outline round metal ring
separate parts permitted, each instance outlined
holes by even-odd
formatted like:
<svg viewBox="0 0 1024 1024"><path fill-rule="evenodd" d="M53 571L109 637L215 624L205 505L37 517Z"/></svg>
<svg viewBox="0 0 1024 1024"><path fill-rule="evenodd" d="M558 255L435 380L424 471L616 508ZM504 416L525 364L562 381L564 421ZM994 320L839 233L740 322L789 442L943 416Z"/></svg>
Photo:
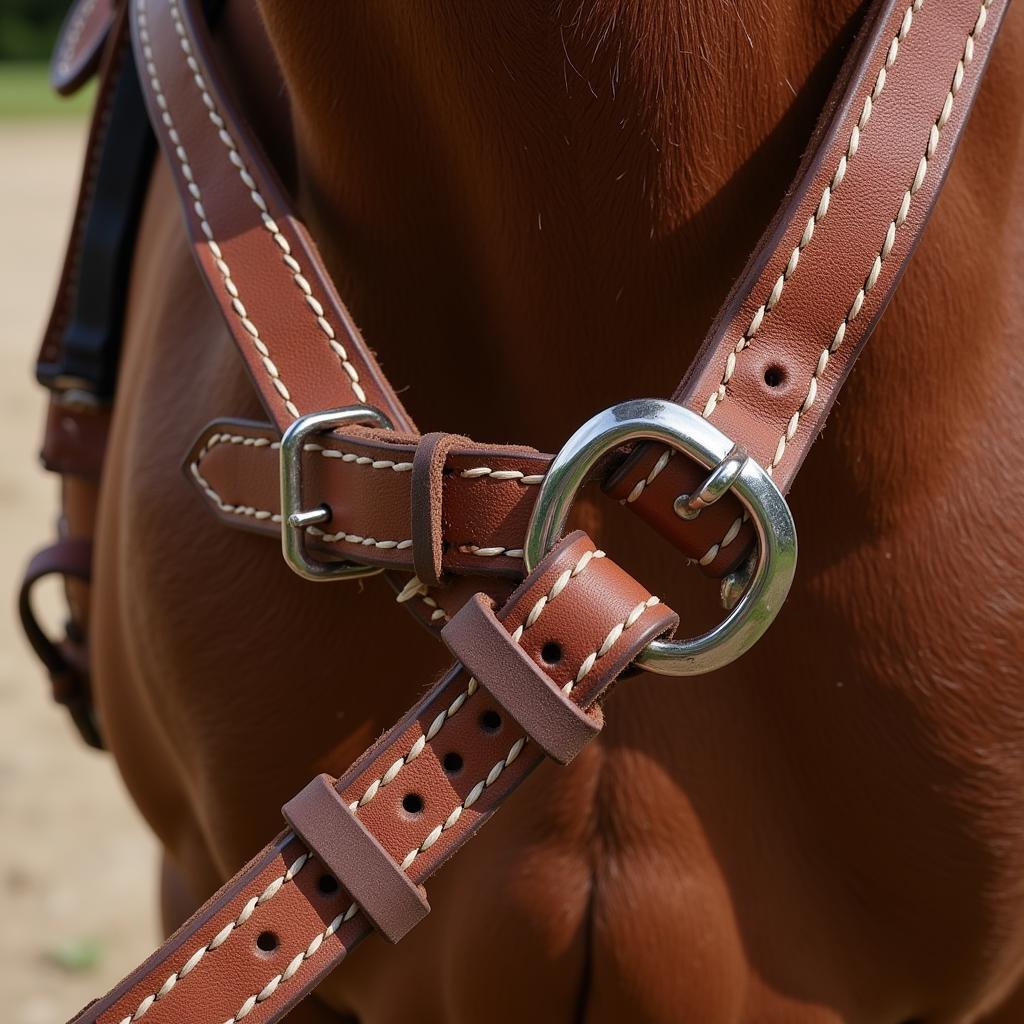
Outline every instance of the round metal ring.
<svg viewBox="0 0 1024 1024"><path fill-rule="evenodd" d="M757 535L758 553L750 583L730 613L715 628L691 640L653 641L635 661L640 667L663 675L700 675L726 665L750 649L768 628L787 596L795 571L797 555L796 529L787 502L767 472L751 458L733 478L731 489L748 511ZM524 544L524 562L529 573L561 536L577 491L599 459L610 450L634 440L655 440L681 452L712 471L733 453L733 442L709 422L693 412L674 403L655 399L631 400L600 413L578 429L551 463L539 490Z"/></svg>

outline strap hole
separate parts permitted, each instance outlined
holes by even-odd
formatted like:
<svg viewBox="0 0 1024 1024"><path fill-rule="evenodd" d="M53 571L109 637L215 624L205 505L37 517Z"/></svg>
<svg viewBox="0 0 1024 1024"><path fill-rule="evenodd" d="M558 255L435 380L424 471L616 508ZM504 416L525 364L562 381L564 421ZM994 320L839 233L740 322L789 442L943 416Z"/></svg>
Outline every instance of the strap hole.
<svg viewBox="0 0 1024 1024"><path fill-rule="evenodd" d="M256 947L263 952L268 953L274 952L277 948L279 943L278 936L273 932L268 930L260 933L256 940Z"/></svg>
<svg viewBox="0 0 1024 1024"><path fill-rule="evenodd" d="M408 813L414 815L418 815L423 811L424 803L423 797L416 793L408 793L403 797L402 804L403 809Z"/></svg>
<svg viewBox="0 0 1024 1024"><path fill-rule="evenodd" d="M461 755L453 751L445 755L442 762L445 772L452 774L456 773L462 769L463 765L463 759Z"/></svg>
<svg viewBox="0 0 1024 1024"><path fill-rule="evenodd" d="M555 665L561 661L563 654L562 648L560 644L554 641L549 641L543 645L541 652L541 657L544 662L549 665Z"/></svg>
<svg viewBox="0 0 1024 1024"><path fill-rule="evenodd" d="M339 883L331 874L322 874L318 881L318 889L321 894L329 896L335 894L339 888Z"/></svg>
<svg viewBox="0 0 1024 1024"><path fill-rule="evenodd" d="M764 380L766 385L771 388L776 388L780 386L785 382L786 376L785 370L781 367L777 365L771 365L766 370L764 374Z"/></svg>
<svg viewBox="0 0 1024 1024"><path fill-rule="evenodd" d="M499 713L492 709L488 709L481 714L479 720L480 726L485 732L494 733L500 729L502 724L502 719Z"/></svg>

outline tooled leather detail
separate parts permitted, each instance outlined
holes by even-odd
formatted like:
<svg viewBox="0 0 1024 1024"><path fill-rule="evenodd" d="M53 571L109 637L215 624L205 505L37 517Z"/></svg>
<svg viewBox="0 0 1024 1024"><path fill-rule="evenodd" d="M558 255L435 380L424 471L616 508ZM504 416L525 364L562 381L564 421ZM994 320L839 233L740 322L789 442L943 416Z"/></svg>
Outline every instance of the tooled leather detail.
<svg viewBox="0 0 1024 1024"><path fill-rule="evenodd" d="M544 755L482 690L477 688L472 700L432 732L433 723L467 688L467 672L455 665L415 708L336 782L337 792L416 885L421 884L474 833ZM187 1019L191 1008L201 1005L205 1020L277 1021L305 992L336 966L370 929L347 891L321 892L322 871L307 867L282 883L244 926L233 928L217 948L202 955L188 974L147 1006L147 1021L158 1024ZM590 655L650 595L608 558L598 558L590 540L578 533L565 538L534 571L499 614L502 624L559 689L574 681ZM205 947L209 947L233 920L308 850L293 834L282 834L239 873L156 954L108 996L83 1011L75 1021L119 1024ZM647 642L674 627L674 613L659 604L646 609L629 630L622 631L593 669L572 691L572 699L582 708L590 707ZM414 747L420 753L405 761L390 785L359 806L361 795ZM555 666L543 666L540 651L552 637L560 643L564 658ZM270 955L254 947L261 930L275 934L279 946ZM408 794L420 796L423 809L413 814L402 807ZM459 754L459 769L452 771L450 753ZM543 617L544 631L530 630Z"/></svg>

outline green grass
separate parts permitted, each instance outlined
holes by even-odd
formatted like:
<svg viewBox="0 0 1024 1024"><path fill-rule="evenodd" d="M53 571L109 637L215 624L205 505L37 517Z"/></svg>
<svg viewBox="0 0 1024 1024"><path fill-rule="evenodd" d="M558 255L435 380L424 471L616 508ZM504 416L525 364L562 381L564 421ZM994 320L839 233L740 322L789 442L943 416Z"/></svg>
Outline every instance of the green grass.
<svg viewBox="0 0 1024 1024"><path fill-rule="evenodd" d="M48 68L44 62L0 62L0 119L33 119L61 117L82 117L90 110L95 90L94 83L90 83L70 98L62 98L53 91L48 80Z"/></svg>

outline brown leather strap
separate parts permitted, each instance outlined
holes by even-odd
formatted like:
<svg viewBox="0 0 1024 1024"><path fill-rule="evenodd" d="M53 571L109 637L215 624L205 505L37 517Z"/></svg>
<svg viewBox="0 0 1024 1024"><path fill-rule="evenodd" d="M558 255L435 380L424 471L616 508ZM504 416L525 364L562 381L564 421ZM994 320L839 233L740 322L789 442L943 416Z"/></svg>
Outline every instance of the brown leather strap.
<svg viewBox="0 0 1024 1024"><path fill-rule="evenodd" d="M377 364L333 286L312 240L294 215L277 178L249 133L215 70L202 15L195 0L130 0L133 44L151 120L182 199L188 229L198 261L269 414L280 431L301 414L365 402L385 411L398 429L413 429L412 421Z"/></svg>
<svg viewBox="0 0 1024 1024"><path fill-rule="evenodd" d="M109 994L77 1015L75 1024L116 1024L144 1013L147 1024L178 1024L182 1021L239 1021L260 1024L277 1021L370 932L369 922L344 887L333 893L321 888L322 867L298 837L283 833L211 898L167 943ZM460 665L455 665L395 727L338 780L334 788L415 885L420 885L465 843L543 758L543 753ZM662 604L649 605L638 618L630 615L639 604L648 604L651 595L606 557L599 557L588 537L578 533L563 539L530 575L497 617L512 635L522 626L518 643L561 690L589 660L593 668L573 687L570 698L582 708L591 707L648 641L674 628L676 616ZM555 666L542 663L541 650L552 639L562 645L563 657ZM261 934L275 935L277 945L270 953L256 945ZM410 813L402 804L409 793L422 799L421 811ZM618 626L617 639L605 648L605 641Z"/></svg>
<svg viewBox="0 0 1024 1024"><path fill-rule="evenodd" d="M672 398L704 416L768 468L783 491L788 490L862 348L892 294L924 228L956 148L1007 5L1005 0L891 0L880 5L847 69L849 85L824 117L784 208L768 230L710 332L699 355ZM611 482L608 490L681 547L685 533L700 537L698 561L717 576L741 559L753 539L739 504L729 495L711 513L689 522L674 515L673 504L678 495L692 493L705 474L687 460L645 444Z"/></svg>
<svg viewBox="0 0 1024 1024"><path fill-rule="evenodd" d="M374 927L392 943L396 943L428 914L430 909L422 887L414 885L396 862L360 820L352 807L343 801L330 776L321 773L281 808L283 816L316 858L340 882Z"/></svg>
<svg viewBox="0 0 1024 1024"><path fill-rule="evenodd" d="M479 594L464 605L442 632L442 638L449 650L537 745L550 757L561 764L568 764L601 730L603 719L598 705L585 713L560 689L556 688L541 667L523 651L518 642L519 638L502 627L494 613L493 604L485 595ZM547 665L555 664L562 659L561 645L550 640L541 649L541 660ZM575 680L567 684L570 692ZM587 671L585 662L580 671Z"/></svg>
<svg viewBox="0 0 1024 1024"><path fill-rule="evenodd" d="M103 49L114 20L114 6L112 0L76 0L70 6L57 37L50 61L50 82L55 91L64 96L72 95L94 74L99 64Z"/></svg>

